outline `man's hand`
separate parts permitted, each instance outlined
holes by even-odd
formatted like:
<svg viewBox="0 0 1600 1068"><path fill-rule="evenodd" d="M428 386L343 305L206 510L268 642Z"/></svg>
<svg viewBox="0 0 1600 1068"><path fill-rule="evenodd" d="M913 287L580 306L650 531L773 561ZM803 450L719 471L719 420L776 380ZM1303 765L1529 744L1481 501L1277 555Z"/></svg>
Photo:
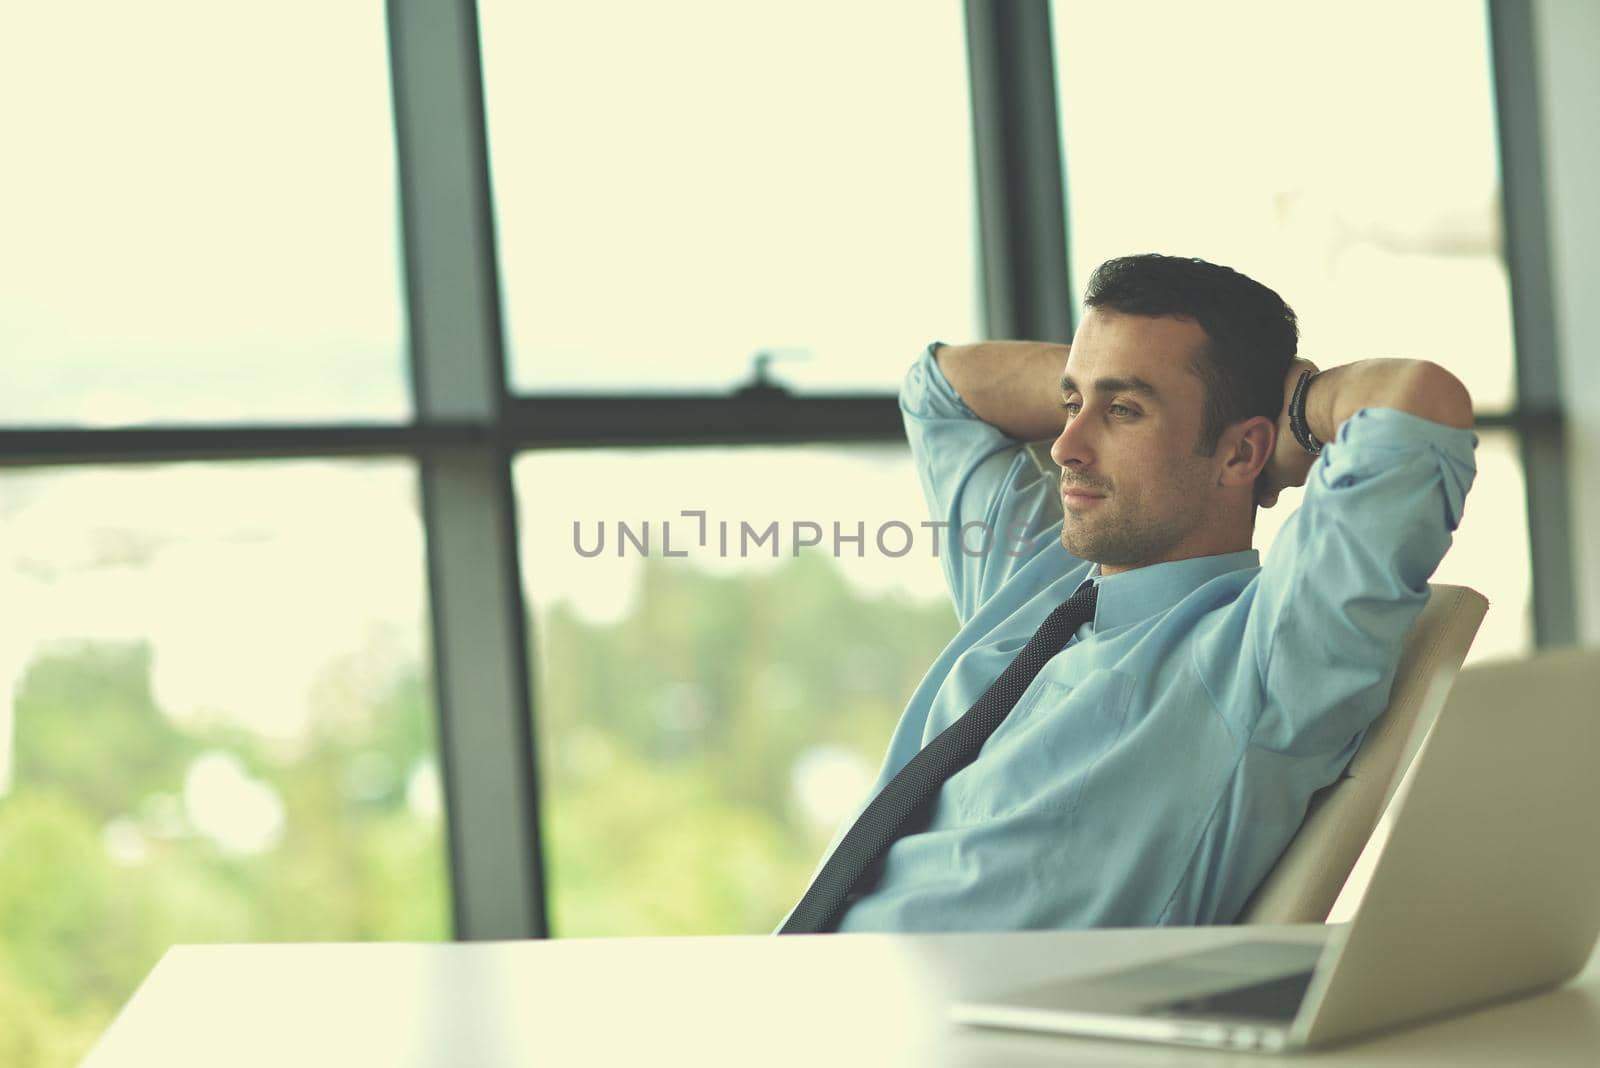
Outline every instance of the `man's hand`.
<svg viewBox="0 0 1600 1068"><path fill-rule="evenodd" d="M1304 403L1307 427L1318 441L1331 442L1344 422L1362 408L1391 408L1446 426L1470 430L1475 422L1473 403L1467 388L1450 371L1430 361L1378 358L1341 365L1319 374L1308 387ZM1314 459L1295 440L1288 426L1287 407L1301 372L1318 370L1310 361L1295 360L1284 382L1284 405L1279 418L1274 453L1256 481L1256 502L1266 508L1275 503L1282 488L1304 485Z"/></svg>
<svg viewBox="0 0 1600 1068"><path fill-rule="evenodd" d="M1301 374L1306 371L1317 372L1318 368L1308 360L1296 359L1291 366L1284 383L1283 404L1279 415L1275 447L1272 456L1256 481L1256 500L1261 507L1271 507L1276 504L1281 490L1304 485L1315 459L1302 448L1290 430L1288 416L1288 407Z"/></svg>

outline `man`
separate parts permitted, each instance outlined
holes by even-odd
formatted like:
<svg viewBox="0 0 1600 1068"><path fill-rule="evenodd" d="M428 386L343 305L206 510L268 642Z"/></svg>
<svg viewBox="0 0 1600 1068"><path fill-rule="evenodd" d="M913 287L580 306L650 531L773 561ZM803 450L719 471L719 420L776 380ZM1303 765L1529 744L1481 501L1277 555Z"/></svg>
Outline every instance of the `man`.
<svg viewBox="0 0 1600 1068"><path fill-rule="evenodd" d="M1084 317L1071 346L1022 342L930 347L907 373L899 401L929 508L967 547L942 556L961 627L911 698L870 795L881 808L934 755L932 743L1036 647L1063 603L1094 591L1029 670L981 747L940 773L929 797L864 852L878 808L835 842L817 880L783 929L863 931L979 930L1231 923L1300 825L1310 796L1342 771L1387 701L1402 640L1427 599L1427 582L1449 545L1475 472L1472 400L1455 376L1428 361L1374 359L1320 372L1296 355L1295 315L1273 291L1227 268L1195 260L1145 254L1106 262L1088 282ZM1255 509L1300 484L1308 489L1263 562L1251 547ZM1023 443L1052 437L1053 467L1036 462Z"/></svg>

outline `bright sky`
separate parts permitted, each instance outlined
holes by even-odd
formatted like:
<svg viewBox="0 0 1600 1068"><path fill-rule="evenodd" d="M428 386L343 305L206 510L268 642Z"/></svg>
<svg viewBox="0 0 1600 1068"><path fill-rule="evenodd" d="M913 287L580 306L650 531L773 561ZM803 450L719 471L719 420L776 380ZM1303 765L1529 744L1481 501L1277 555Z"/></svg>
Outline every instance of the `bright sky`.
<svg viewBox="0 0 1600 1068"><path fill-rule="evenodd" d="M964 23L959 0L824 0L803 4L754 4L741 0L624 4L625 21L615 5L536 5L513 0L480 3L504 283L515 296L508 306L514 382L522 389L722 388L746 377L755 351L778 347L808 354L773 368L787 381L807 388L884 390L898 382L908 344L975 338L980 330Z"/></svg>
<svg viewBox="0 0 1600 1068"><path fill-rule="evenodd" d="M8 8L0 35L0 130L5 130L7 164L0 186L0 360L5 361L0 422L106 424L404 418L410 411L400 357L403 340L391 112L382 5L286 0L265 7L195 0L66 0Z"/></svg>

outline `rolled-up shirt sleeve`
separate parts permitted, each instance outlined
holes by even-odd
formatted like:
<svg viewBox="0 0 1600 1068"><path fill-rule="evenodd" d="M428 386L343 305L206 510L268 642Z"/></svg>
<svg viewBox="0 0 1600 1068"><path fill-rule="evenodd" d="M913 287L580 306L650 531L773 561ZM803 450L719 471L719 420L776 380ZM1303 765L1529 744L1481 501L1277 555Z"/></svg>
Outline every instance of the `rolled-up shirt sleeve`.
<svg viewBox="0 0 1600 1068"><path fill-rule="evenodd" d="M1282 528L1265 560L1251 595L1234 606L1246 613L1243 656L1224 656L1221 650L1197 651L1197 662L1212 664L1211 670L1254 674L1230 681L1260 695L1254 722L1235 723L1257 747L1299 755L1346 750L1386 706L1403 640L1428 599L1428 581L1452 543L1475 472L1476 434L1393 409L1367 408L1348 418L1309 472L1303 502Z"/></svg>
<svg viewBox="0 0 1600 1068"><path fill-rule="evenodd" d="M919 534L937 538L937 551L959 620L964 623L1024 563L1056 538L1062 519L1054 466L1039 460L1030 448L979 418L948 382L935 356L940 342L929 345L906 372L899 393L899 406L928 510L929 522Z"/></svg>

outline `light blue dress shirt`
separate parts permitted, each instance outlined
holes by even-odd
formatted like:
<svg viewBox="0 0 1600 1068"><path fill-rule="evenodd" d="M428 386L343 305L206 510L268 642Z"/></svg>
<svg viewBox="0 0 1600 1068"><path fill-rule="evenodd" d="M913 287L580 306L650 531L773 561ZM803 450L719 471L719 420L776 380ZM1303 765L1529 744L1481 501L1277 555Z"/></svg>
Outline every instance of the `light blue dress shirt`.
<svg viewBox="0 0 1600 1068"><path fill-rule="evenodd" d="M916 689L891 739L880 776L836 836L914 754L975 702L1053 610L1088 576L1100 584L1096 616L1046 665L974 761L944 783L925 826L895 842L881 863L881 877L847 907L839 931L986 930L1232 923L1300 825L1311 794L1340 775L1387 701L1403 638L1427 600L1427 582L1450 544L1474 475L1475 434L1390 409L1362 409L1345 422L1311 469L1303 501L1278 535L1263 565L1255 550L1162 563L1108 576L1064 550L1057 469L977 417L947 382L929 347L908 371L899 396L905 427L932 518L955 530L980 521L995 533L988 553L981 528L968 527L967 550L940 554L961 627Z"/></svg>

